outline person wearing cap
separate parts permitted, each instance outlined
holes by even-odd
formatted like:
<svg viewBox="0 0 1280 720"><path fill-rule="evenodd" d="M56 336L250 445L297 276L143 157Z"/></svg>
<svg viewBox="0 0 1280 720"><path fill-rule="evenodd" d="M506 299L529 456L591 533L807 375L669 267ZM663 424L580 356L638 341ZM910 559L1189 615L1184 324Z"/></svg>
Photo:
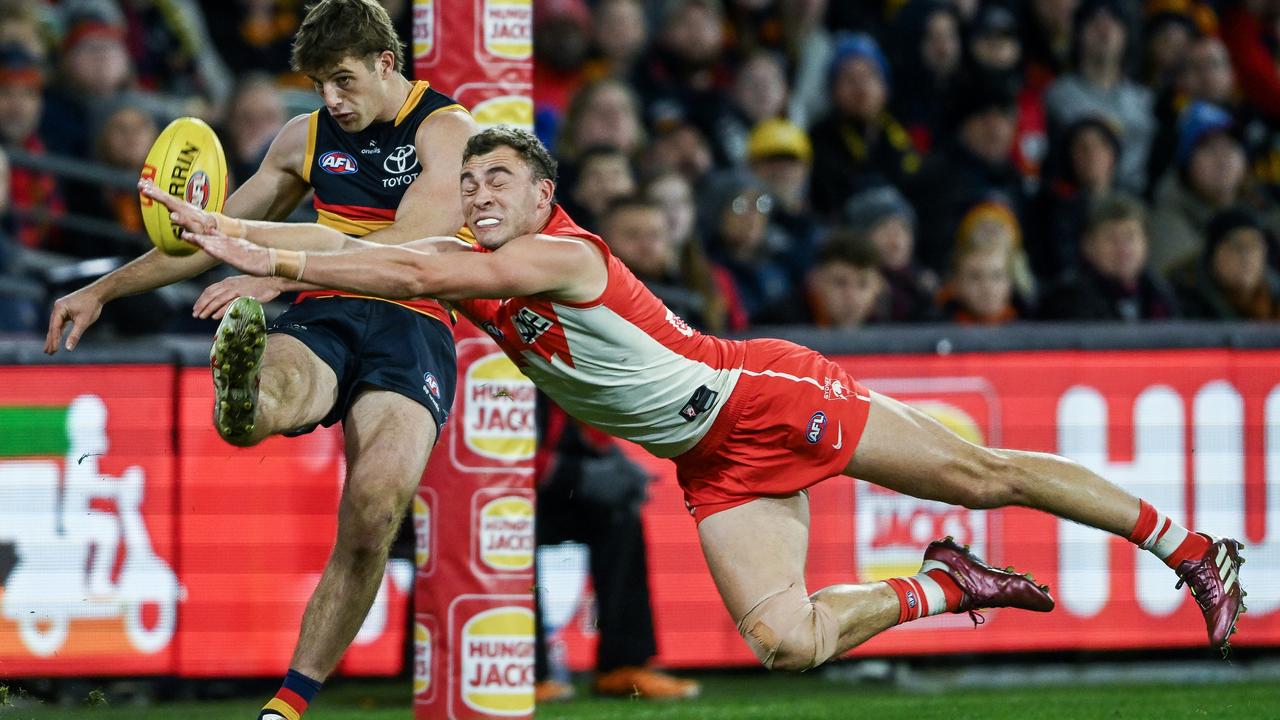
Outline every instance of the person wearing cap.
<svg viewBox="0 0 1280 720"><path fill-rule="evenodd" d="M1004 196L1020 217L1024 203L1023 179L1011 156L1017 125L1017 110L1015 92L1009 85L981 83L961 85L952 97L947 125L955 129L955 134L926 159L916 181L907 190L913 206L921 210L920 231L918 235L917 261L940 276L948 275L955 234L964 213L981 199L994 195Z"/></svg>
<svg viewBox="0 0 1280 720"><path fill-rule="evenodd" d="M920 269L914 258L916 224L916 212L898 190L887 184L867 189L850 198L844 207L843 218L845 224L867 240L875 247L889 302L887 319L892 322L907 322L933 319L933 297L938 287L938 276L931 271Z"/></svg>
<svg viewBox="0 0 1280 720"><path fill-rule="evenodd" d="M1142 194L1146 191L1148 157L1156 128L1154 113L1154 97L1150 90L1132 81L1126 74L1126 60L1132 41L1125 4L1119 0L1084 0L1076 11L1072 54L1074 70L1053 83L1046 92L1044 100L1051 128L1061 128L1084 116L1100 115L1112 118L1117 124L1122 142L1118 179L1120 187L1134 194Z"/></svg>
<svg viewBox="0 0 1280 720"><path fill-rule="evenodd" d="M1147 263L1149 243L1145 208L1137 198L1118 192L1100 198L1093 204L1081 244L1082 261L1079 268L1056 283L1040 301L1040 315L1043 319L1137 323L1154 320L1167 320L1179 317L1178 306L1172 289L1164 278L1150 269Z"/></svg>
<svg viewBox="0 0 1280 720"><path fill-rule="evenodd" d="M1153 237L1157 239L1151 250L1151 266L1162 273L1188 258L1199 255L1205 244L1204 233L1215 211L1240 202L1246 190L1247 172L1247 157L1232 116L1220 107L1206 103L1191 103L1181 116L1175 154L1175 166L1157 186L1152 219Z"/></svg>
<svg viewBox="0 0 1280 720"><path fill-rule="evenodd" d="M1206 247L1199 257L1189 259L1174 269L1171 278L1185 318L1192 319L1237 321L1242 320L1273 321L1280 320L1280 274L1268 261L1276 255L1275 241L1255 212L1241 206L1233 206L1216 213L1208 225Z"/></svg>
<svg viewBox="0 0 1280 720"><path fill-rule="evenodd" d="M876 41L867 34L844 34L837 38L834 56L829 69L829 83L832 106L830 112L810 129L815 158L811 183L810 198L815 210L829 218L837 216L845 202L860 187L876 178L902 188L920 168L921 159L905 129L887 109L891 85L891 71L887 60Z"/></svg>
<svg viewBox="0 0 1280 720"><path fill-rule="evenodd" d="M749 135L746 151L748 168L753 175L761 181L774 200L773 223L785 231L793 241L784 258L790 268L795 282L802 281L813 260L819 227L810 206L808 198L813 151L807 134L795 124L783 119L770 119L758 124Z"/></svg>
<svg viewBox="0 0 1280 720"><path fill-rule="evenodd" d="M1114 126L1107 118L1091 116L1074 121L1055 136L1042 175L1039 192L1028 213L1027 251L1032 269L1043 280L1055 280L1079 266L1079 244L1091 205L1095 199L1111 192L1115 184L1116 170L1121 150L1120 140Z"/></svg>

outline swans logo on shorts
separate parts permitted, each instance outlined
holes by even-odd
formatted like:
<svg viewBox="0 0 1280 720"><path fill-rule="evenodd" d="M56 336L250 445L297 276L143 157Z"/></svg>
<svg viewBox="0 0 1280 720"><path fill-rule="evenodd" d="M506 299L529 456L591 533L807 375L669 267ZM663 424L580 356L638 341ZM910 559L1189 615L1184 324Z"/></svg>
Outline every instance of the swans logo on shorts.
<svg viewBox="0 0 1280 720"><path fill-rule="evenodd" d="M185 201L202 209L206 209L211 194L209 177L202 169L193 174L186 185L185 192Z"/></svg>
<svg viewBox="0 0 1280 720"><path fill-rule="evenodd" d="M807 425L806 436L806 440L812 444L817 444L824 435L828 420L826 414L822 411L817 411L811 417Z"/></svg>
<svg viewBox="0 0 1280 720"><path fill-rule="evenodd" d="M320 157L319 161L319 165L321 169L330 174L340 175L353 174L358 171L358 166L354 158L345 152L335 150L327 152Z"/></svg>

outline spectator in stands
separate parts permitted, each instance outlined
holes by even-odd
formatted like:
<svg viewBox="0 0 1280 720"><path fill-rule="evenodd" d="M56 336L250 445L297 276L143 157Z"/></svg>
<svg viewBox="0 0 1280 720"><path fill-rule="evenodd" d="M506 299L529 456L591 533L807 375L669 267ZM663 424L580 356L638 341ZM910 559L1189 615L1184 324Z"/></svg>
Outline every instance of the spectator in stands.
<svg viewBox="0 0 1280 720"><path fill-rule="evenodd" d="M35 3L25 2L0 2L0 46L16 44L25 48L30 56L35 57L42 67L47 63L48 50L42 30L38 7Z"/></svg>
<svg viewBox="0 0 1280 720"><path fill-rule="evenodd" d="M965 325L1001 325L1017 319L1022 315L1015 305L1013 289L1014 261L1013 246L1008 239L988 226L966 234L958 241L952 263L953 273L951 280L939 293L938 298L942 313L948 320Z"/></svg>
<svg viewBox="0 0 1280 720"><path fill-rule="evenodd" d="M1280 122L1280 69L1277 65L1277 49L1280 45L1280 7L1269 0L1232 0L1224 4L1221 27L1221 35L1225 42L1241 89L1248 102L1270 123Z"/></svg>
<svg viewBox="0 0 1280 720"><path fill-rule="evenodd" d="M697 292L701 297L703 324L699 329L714 333L743 330L747 325L747 315L737 295L733 279L726 269L712 262L707 256L703 241L697 235L697 209L694 200L692 187L684 176L675 170L667 170L650 179L645 188L645 196L659 204L664 210L674 246L676 261L675 271L684 286Z"/></svg>
<svg viewBox="0 0 1280 720"><path fill-rule="evenodd" d="M287 119L283 98L273 78L263 74L255 74L244 78L240 83L231 101L230 108L222 135L233 181L238 183L251 177L257 170L270 143Z"/></svg>
<svg viewBox="0 0 1280 720"><path fill-rule="evenodd" d="M715 165L710 146L702 132L693 125L680 118L673 118L661 122L654 132L653 138L646 149L644 160L646 175L654 176L668 170L675 170L685 177L689 184L695 188L702 188Z"/></svg>
<svg viewBox="0 0 1280 720"><path fill-rule="evenodd" d="M716 141L732 164L739 165L746 161L748 136L753 128L764 121L782 118L785 113L789 91L784 67L780 56L769 50L757 50L748 56L738 70L731 88L731 111L717 129Z"/></svg>
<svg viewBox="0 0 1280 720"><path fill-rule="evenodd" d="M146 90L180 96L198 96L207 110L199 115L208 118L220 118L225 111L233 89L234 80L210 37L204 14L196 0L120 0L119 4L123 12L127 43L138 76L139 86Z"/></svg>
<svg viewBox="0 0 1280 720"><path fill-rule="evenodd" d="M612 253L628 267L668 308L694 327L705 327L704 296L687 286L679 276L674 237L663 206L656 201L637 195L617 198L606 211L600 224L601 235L608 244Z"/></svg>
<svg viewBox="0 0 1280 720"><path fill-rule="evenodd" d="M1099 199L1092 208L1082 244L1082 262L1078 271L1060 281L1041 302L1041 314L1045 319L1136 322L1177 318L1178 311L1173 292L1165 280L1147 267L1148 240L1145 209L1139 201L1129 196L1117 193Z"/></svg>
<svg viewBox="0 0 1280 720"><path fill-rule="evenodd" d="M0 141L5 147L38 156L46 154L47 148L38 130L43 113L44 72L37 58L25 44L8 43L0 46ZM61 189L52 175L19 166L8 175L6 199L19 217L12 218L10 230L18 243L31 248L58 249L60 239L51 221L64 211Z"/></svg>
<svg viewBox="0 0 1280 720"><path fill-rule="evenodd" d="M1059 78L1046 92L1044 100L1051 128L1063 128L1075 120L1088 116L1105 116L1117 124L1122 145L1118 176L1119 186L1137 195L1145 191L1148 156L1155 131L1154 98L1150 90L1129 80L1125 73L1126 57L1131 40L1125 5L1119 0L1083 0L1076 14L1072 73Z"/></svg>
<svg viewBox="0 0 1280 720"><path fill-rule="evenodd" d="M1219 106L1233 115L1239 127L1245 128L1254 121L1255 112L1237 97L1235 76L1232 70L1225 45L1218 36L1206 35L1194 39L1178 64L1173 84L1159 96L1156 106L1158 127L1149 162L1149 187L1153 195L1159 182L1173 163L1178 135L1178 121L1183 111L1191 104L1198 101ZM1259 128L1259 134L1267 135L1265 128Z"/></svg>
<svg viewBox="0 0 1280 720"><path fill-rule="evenodd" d="M1099 117L1086 117L1074 122L1061 131L1051 147L1039 193L1028 220L1033 231L1027 234L1027 250L1033 271L1041 279L1052 281L1076 269L1079 263L1079 247L1091 205L1097 198L1108 194L1113 190L1121 141L1109 121Z"/></svg>
<svg viewBox="0 0 1280 720"><path fill-rule="evenodd" d="M899 191L889 185L882 185L864 191L851 198L845 207L845 224L866 238L876 248L881 275L884 279L889 303L886 320L892 322L907 322L933 319L933 298L938 286L937 276L931 271L921 269L914 260L916 213Z"/></svg>
<svg viewBox="0 0 1280 720"><path fill-rule="evenodd" d="M1280 320L1280 275L1267 259L1275 254L1274 240L1255 213L1246 208L1237 206L1218 212L1209 223L1207 236L1208 242L1202 254L1176 268L1172 276L1184 317L1191 319L1222 320Z"/></svg>
<svg viewBox="0 0 1280 720"><path fill-rule="evenodd" d="M1024 11L1020 23L1022 34L1026 68L1026 87L1029 92L1040 94L1059 77L1069 71L1074 31L1075 12L1081 0L1028 0L1015 4Z"/></svg>
<svg viewBox="0 0 1280 720"><path fill-rule="evenodd" d="M747 173L734 171L715 179L707 193L707 199L703 207L709 255L733 276L735 287L750 320L754 323L754 315L788 295L794 289L791 277L782 256L788 249L788 237L770 222L775 202L761 183Z"/></svg>
<svg viewBox="0 0 1280 720"><path fill-rule="evenodd" d="M846 228L836 228L819 250L817 262L808 275L804 284L797 292L779 300L759 314L756 325L795 325L802 324L835 329L855 329L866 324L886 321L888 313L888 297L879 268L879 260L874 246L857 232Z"/></svg>
<svg viewBox="0 0 1280 720"><path fill-rule="evenodd" d="M10 168L8 156L0 146L0 333L34 333L40 321L39 308L42 298L42 288L31 279L22 275L20 258L21 249L8 230L10 223L9 211Z"/></svg>
<svg viewBox="0 0 1280 720"><path fill-rule="evenodd" d="M1213 105L1197 102L1187 107L1180 120L1175 169L1158 185L1152 218L1152 234L1156 240L1151 249L1151 265L1159 272L1168 272L1172 266L1189 258L1199 256L1205 245L1204 233L1214 212L1242 201L1247 177L1247 160L1243 144L1237 136L1233 118L1225 110Z"/></svg>
<svg viewBox="0 0 1280 720"><path fill-rule="evenodd" d="M771 119L760 123L752 130L747 147L748 168L755 177L760 180L775 201L773 222L787 233L792 242L783 260L788 264L795 284L801 282L812 263L819 233L819 226L810 207L808 200L812 162L812 148L808 137L802 129L787 120Z"/></svg>
<svg viewBox="0 0 1280 720"><path fill-rule="evenodd" d="M571 213L584 228L598 231L600 221L608 207L617 199L634 194L637 189L637 180L629 158L619 149L607 146L593 146L582 153L577 170L566 196L562 200L570 209Z"/></svg>
<svg viewBox="0 0 1280 720"><path fill-rule="evenodd" d="M1183 61L1191 47L1199 37L1217 35L1217 18L1212 9L1196 0L1151 0L1145 3L1143 36L1145 45L1141 78L1146 85L1159 94L1175 82Z"/></svg>
<svg viewBox="0 0 1280 720"><path fill-rule="evenodd" d="M663 118L680 117L694 125L710 143L717 163L724 165L730 160L714 142L716 129L727 117L729 109L725 94L730 78L723 55L724 37L724 17L720 0L668 0L662 4L654 45L636 67L633 84L643 101L650 126L657 127Z"/></svg>
<svg viewBox="0 0 1280 720"><path fill-rule="evenodd" d="M555 146L557 158L562 162L562 171L571 175L579 156L586 148L602 146L616 148L632 159L643 149L646 140L637 96L626 83L616 79L607 78L586 84L571 99Z"/></svg>
<svg viewBox="0 0 1280 720"><path fill-rule="evenodd" d="M953 99L950 126L956 128L956 137L940 147L926 159L908 195L915 207L922 209L916 260L942 277L948 274L956 230L964 213L977 202L992 195L1001 195L1020 214L1022 206L1022 177L1010 159L1016 129L1017 111L1012 89L1006 86L981 84L961 87Z"/></svg>
<svg viewBox="0 0 1280 720"><path fill-rule="evenodd" d="M588 54L592 29L591 11L583 0L541 0L534 16L533 100L540 133L554 138L556 128L570 100L584 82L584 69Z"/></svg>
<svg viewBox="0 0 1280 720"><path fill-rule="evenodd" d="M291 71L290 54L293 38L300 24L305 3L300 0L201 0L215 45L221 52L236 77L255 72L264 72L290 84L310 89L311 82Z"/></svg>
<svg viewBox="0 0 1280 720"><path fill-rule="evenodd" d="M946 105L959 77L963 53L961 30L963 22L954 4L940 0L909 0L895 18L895 46L897 51L894 63L897 86L909 91L896 93L893 98L894 114L907 129L920 153L930 151L942 130Z"/></svg>
<svg viewBox="0 0 1280 720"><path fill-rule="evenodd" d="M603 0L595 6L593 17L593 56L587 67L587 76L593 78L608 77L624 79L630 76L637 62L647 48L648 40L647 18L642 0Z"/></svg>
<svg viewBox="0 0 1280 720"><path fill-rule="evenodd" d="M147 154L160 132L155 120L144 110L124 102L116 102L98 110L99 115L90 131L94 139L94 159L104 166L136 174L144 164ZM93 217L111 222L136 235L138 243L130 247L118 247L113 250L123 255L137 254L150 247L145 238L137 191L133 186L113 187L90 183L75 182L67 184L68 209L78 215ZM107 254L105 247L100 250L101 254Z"/></svg>
<svg viewBox="0 0 1280 720"><path fill-rule="evenodd" d="M1025 82L1022 58L1023 53L1016 18L1011 10L1000 4L986 4L979 9L969 29L966 57L965 75L971 81L988 84L1004 84L1014 89L1017 100L1017 125L1013 150L1013 159L1029 186L1033 185L1039 177L1040 167L1048 148L1045 110L1041 91L1028 88Z"/></svg>
<svg viewBox="0 0 1280 720"><path fill-rule="evenodd" d="M93 112L99 104L117 99L133 86L135 73L125 40L125 32L119 10L111 4L94 3L76 6L67 19L67 27L62 42L60 70L55 84L46 95L45 113L42 120L42 135L54 153L84 158L91 156Z"/></svg>
<svg viewBox="0 0 1280 720"><path fill-rule="evenodd" d="M787 116L805 130L810 128L815 118L821 115L828 105L828 69L833 52L834 43L831 30L823 22L830 8L835 13L835 7L826 0L779 0L779 8L782 18L792 90ZM844 6L850 3L835 3L834 6Z"/></svg>
<svg viewBox="0 0 1280 720"><path fill-rule="evenodd" d="M1010 295L1006 299L1016 310L1017 315L1026 316L1034 306L1037 295L1037 286L1034 277L1031 273L1026 253L1023 247L1021 226L1012 209L999 196L992 196L977 203L965 213L958 228L952 262L968 253L974 248L1002 248L1005 269L1011 282ZM952 280L961 277L961 270L953 265ZM997 318L993 315L982 315L984 322L996 322Z"/></svg>
<svg viewBox="0 0 1280 720"><path fill-rule="evenodd" d="M829 73L829 83L832 106L830 112L815 124L810 133L815 153L810 195L815 210L829 218L835 217L848 199L860 187L890 183L902 188L919 170L921 162L905 129L886 109L890 91L890 67L875 40L863 33L838 37Z"/></svg>

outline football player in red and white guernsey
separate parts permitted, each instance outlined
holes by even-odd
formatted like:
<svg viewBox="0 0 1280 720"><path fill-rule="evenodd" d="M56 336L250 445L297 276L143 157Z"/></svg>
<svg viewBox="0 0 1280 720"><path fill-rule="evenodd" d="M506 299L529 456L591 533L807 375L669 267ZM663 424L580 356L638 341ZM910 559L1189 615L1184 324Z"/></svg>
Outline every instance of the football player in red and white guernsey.
<svg viewBox="0 0 1280 720"><path fill-rule="evenodd" d="M919 574L875 583L834 585L809 594L804 578L809 512L806 487L840 473L903 493L973 508L1027 506L1118 535L1161 557L1190 588L1205 615L1211 645L1225 649L1242 606L1240 543L1189 531L1149 505L1073 461L1050 454L986 448L967 442L918 410L862 386L842 368L812 350L780 340L729 341L697 333L669 311L610 252L603 240L579 227L555 202L555 163L534 135L500 126L470 138L464 155L461 189L466 222L480 245L476 248L450 238L429 238L397 247L373 247L333 234L270 249L219 234L189 236L207 252L251 274L270 275L280 267L301 268L306 282L391 298L435 297L449 301L490 334L528 377L574 417L673 461L717 588L742 635L766 668L810 669L894 625L934 614L1004 606L1049 612L1054 603L1047 589L1025 576L992 568L948 538L928 545Z"/></svg>

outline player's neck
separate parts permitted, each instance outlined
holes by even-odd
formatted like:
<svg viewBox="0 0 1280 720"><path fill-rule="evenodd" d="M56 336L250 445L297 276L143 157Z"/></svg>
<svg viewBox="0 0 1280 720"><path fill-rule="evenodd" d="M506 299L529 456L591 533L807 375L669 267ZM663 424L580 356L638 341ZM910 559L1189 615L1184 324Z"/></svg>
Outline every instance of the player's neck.
<svg viewBox="0 0 1280 720"><path fill-rule="evenodd" d="M380 122L391 121L395 119L408 99L413 87L414 83L405 78L403 74L398 72L388 81L392 87L381 111L374 120Z"/></svg>

